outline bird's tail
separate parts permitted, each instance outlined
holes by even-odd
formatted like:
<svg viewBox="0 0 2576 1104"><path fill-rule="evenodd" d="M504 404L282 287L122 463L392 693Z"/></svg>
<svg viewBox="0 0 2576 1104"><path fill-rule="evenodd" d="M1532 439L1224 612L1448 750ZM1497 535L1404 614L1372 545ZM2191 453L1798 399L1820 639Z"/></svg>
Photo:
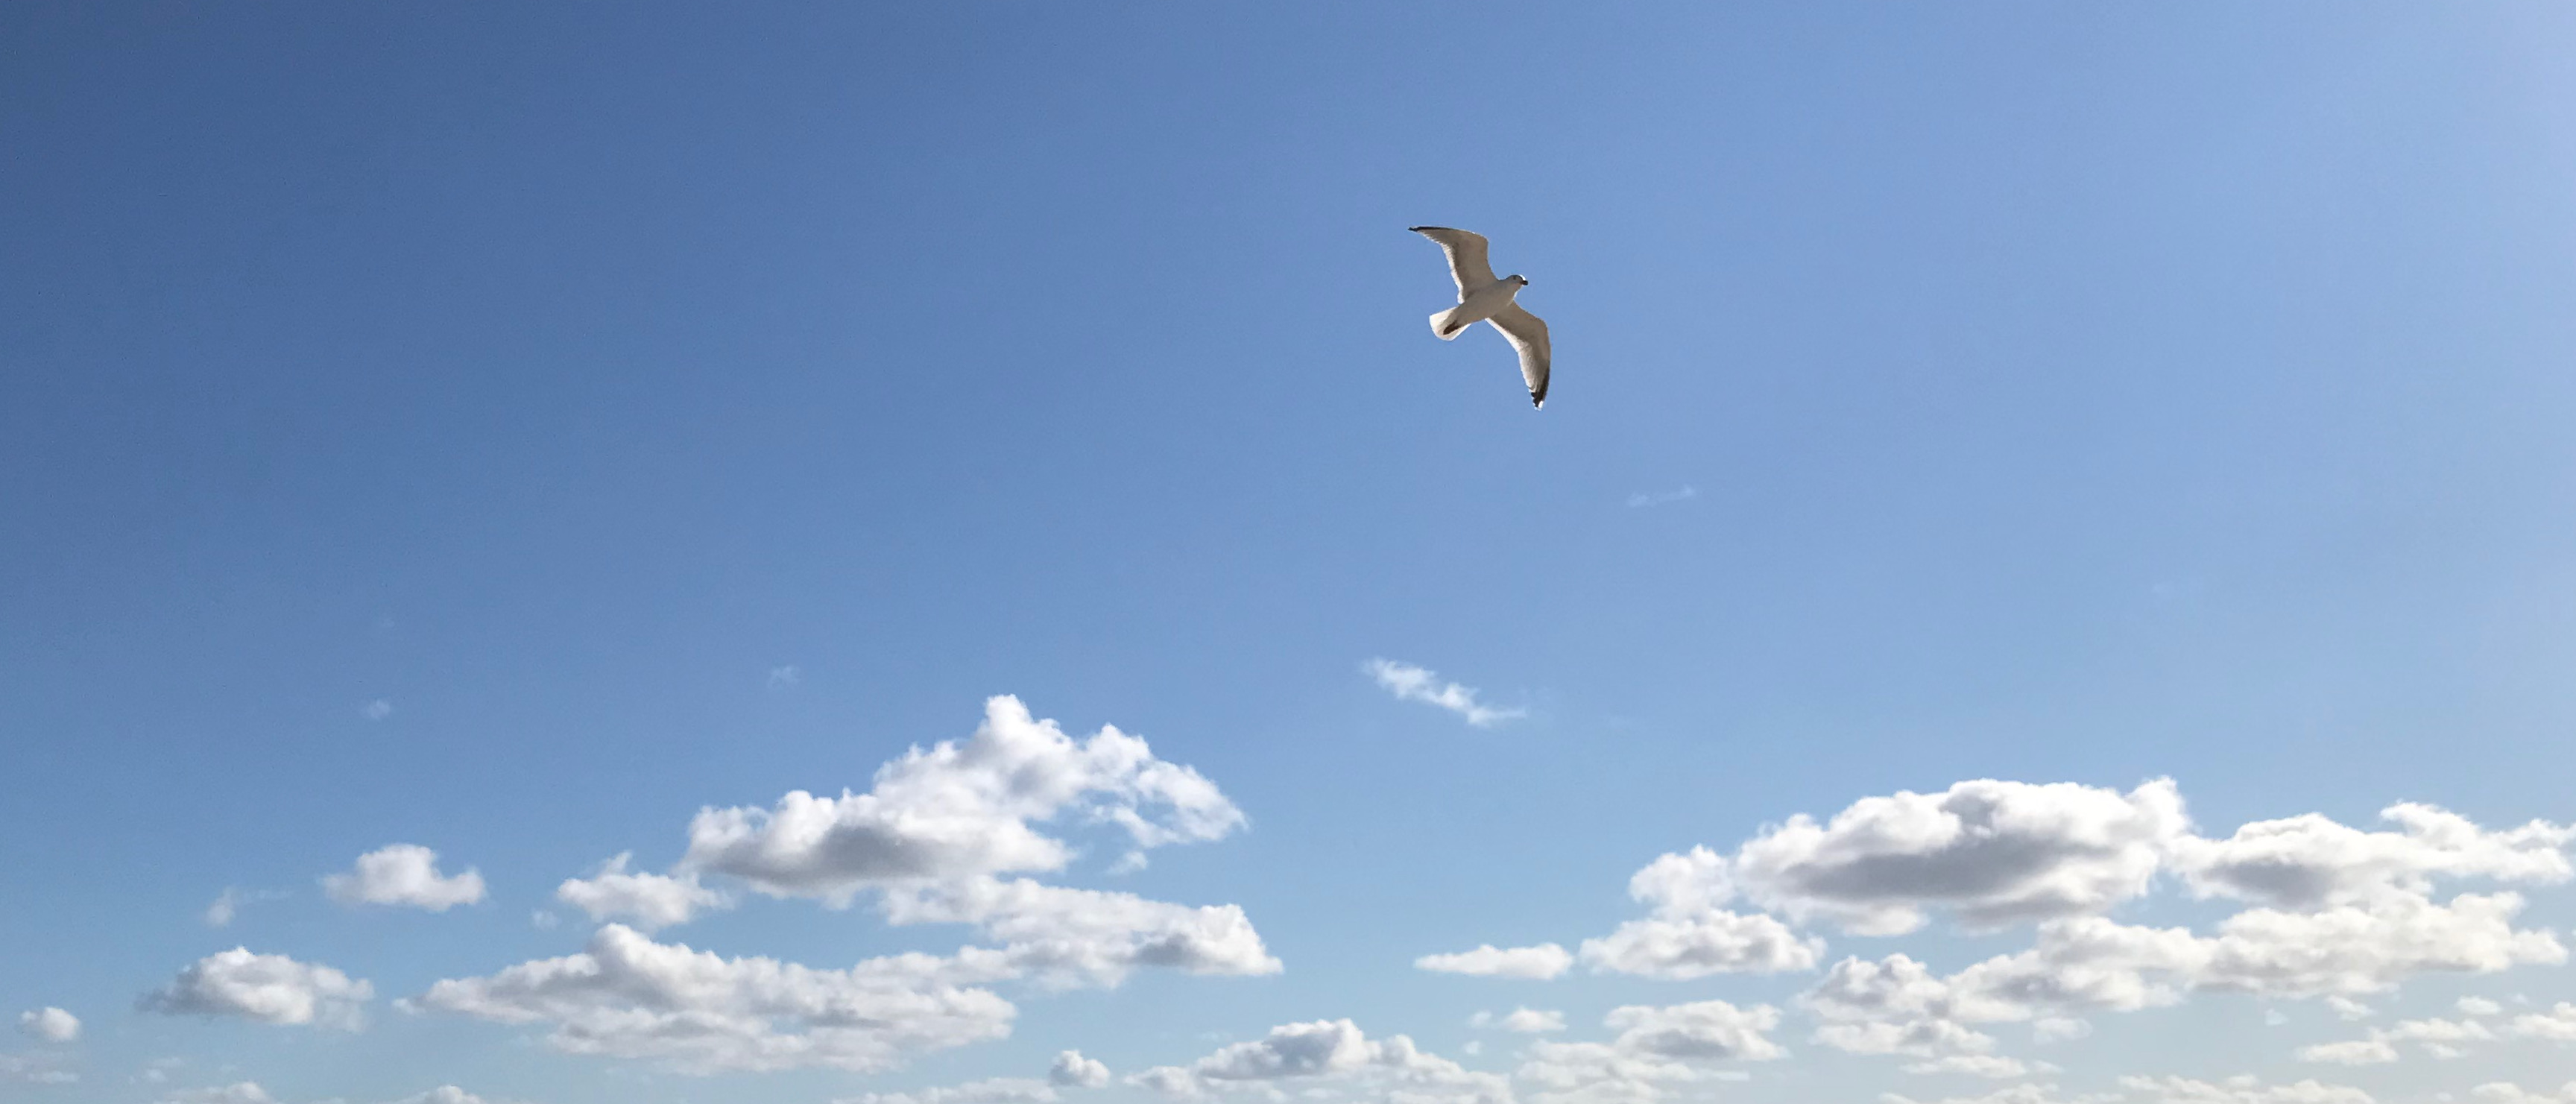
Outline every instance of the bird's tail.
<svg viewBox="0 0 2576 1104"><path fill-rule="evenodd" d="M1436 335L1443 340L1453 340L1473 323L1457 318L1464 307L1464 303L1458 306L1430 315L1428 319L1431 328Z"/></svg>

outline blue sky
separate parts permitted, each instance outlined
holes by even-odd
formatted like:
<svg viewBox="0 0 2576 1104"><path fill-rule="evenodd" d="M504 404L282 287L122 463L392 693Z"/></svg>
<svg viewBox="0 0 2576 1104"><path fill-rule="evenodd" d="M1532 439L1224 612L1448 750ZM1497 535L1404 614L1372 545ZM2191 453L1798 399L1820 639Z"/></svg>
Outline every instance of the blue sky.
<svg viewBox="0 0 2576 1104"><path fill-rule="evenodd" d="M0 1100L1065 1104L1308 1099L1433 1104L1857 1100L2247 1104L2553 1100L2576 1070L2567 855L2576 690L2576 12L2546 4L895 7L779 3L716 11L675 5L10 5L0 20L0 1018ZM1531 412L1498 335L1425 333L1452 291L1421 222L1481 230L1556 337L1553 394ZM1455 685L1496 714L1474 718L1388 689Z"/></svg>

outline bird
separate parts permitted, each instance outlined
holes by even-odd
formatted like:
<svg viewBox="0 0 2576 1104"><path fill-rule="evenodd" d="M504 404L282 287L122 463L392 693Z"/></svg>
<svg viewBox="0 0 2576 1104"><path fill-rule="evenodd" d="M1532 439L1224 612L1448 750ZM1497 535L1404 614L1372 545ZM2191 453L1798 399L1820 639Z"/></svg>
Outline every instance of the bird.
<svg viewBox="0 0 2576 1104"><path fill-rule="evenodd" d="M1515 297L1530 281L1518 274L1496 279L1488 260L1488 240L1482 235L1452 227L1418 226L1407 228L1442 246L1458 289L1459 305L1428 316L1432 331L1443 340L1451 340L1478 321L1487 321L1503 334L1517 351L1522 372L1534 408L1542 409L1548 392L1551 355L1549 332L1545 322L1516 303Z"/></svg>

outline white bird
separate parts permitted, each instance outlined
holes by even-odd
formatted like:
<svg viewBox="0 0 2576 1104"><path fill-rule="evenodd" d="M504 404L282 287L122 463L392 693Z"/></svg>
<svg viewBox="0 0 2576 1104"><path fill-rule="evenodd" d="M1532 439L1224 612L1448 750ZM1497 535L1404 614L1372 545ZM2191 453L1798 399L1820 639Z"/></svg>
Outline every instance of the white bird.
<svg viewBox="0 0 2576 1104"><path fill-rule="evenodd" d="M1428 317L1433 332L1443 340L1451 340L1478 321L1488 321L1514 345L1534 408L1543 408L1548 389L1551 353L1548 329L1543 321L1517 304L1514 297L1530 282L1518 274L1496 279L1488 260L1488 240L1480 234L1446 227L1420 226L1410 228L1442 246L1458 289L1459 305Z"/></svg>

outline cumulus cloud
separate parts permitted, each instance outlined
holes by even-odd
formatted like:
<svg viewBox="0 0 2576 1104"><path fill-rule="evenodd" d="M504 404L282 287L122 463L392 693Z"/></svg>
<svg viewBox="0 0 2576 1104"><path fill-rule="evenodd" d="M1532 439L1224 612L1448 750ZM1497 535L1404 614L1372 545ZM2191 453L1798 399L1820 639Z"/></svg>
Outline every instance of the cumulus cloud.
<svg viewBox="0 0 2576 1104"><path fill-rule="evenodd" d="M437 870L437 855L432 849L412 844L396 844L359 856L352 872L326 876L321 882L330 898L344 904L371 904L416 907L431 911L444 911L454 906L479 902L485 897L485 883L477 870L469 869L455 876L444 876Z"/></svg>
<svg viewBox="0 0 2576 1104"><path fill-rule="evenodd" d="M2399 827L2395 832L2364 832L2316 814L2245 824L2225 841L2185 837L2173 843L2173 865L2196 895L2233 897L2275 907L2302 910L2361 902L2391 892L2420 896L2429 894L2431 877L2480 877L2503 881L2558 884L2574 874L2563 849L2576 837L2576 828L2536 821L2505 831L2488 831L2458 815L2433 806L2403 802L2383 810L2379 817Z"/></svg>
<svg viewBox="0 0 2576 1104"><path fill-rule="evenodd" d="M1058 1053L1050 1066L1047 1077L1049 1083L1060 1087L1075 1088L1103 1088L1111 1081L1111 1074L1105 1063L1084 1057L1078 1050L1066 1050Z"/></svg>
<svg viewBox="0 0 2576 1104"><path fill-rule="evenodd" d="M1164 967L1202 975L1264 975L1282 970L1240 907L1232 905L1195 907L1150 900L1132 894L1046 885L1026 879L969 878L947 883L887 890L881 904L890 924L955 923L975 925L985 936L1003 944L997 959L1015 976L1032 975L1051 986L1117 985L1136 967Z"/></svg>
<svg viewBox="0 0 2576 1104"><path fill-rule="evenodd" d="M615 918L629 921L639 930L650 931L687 922L703 911L727 907L730 903L724 895L701 885L695 873L676 877L628 871L631 853L621 853L607 861L588 879L569 879L560 884L555 895L560 902L580 908L596 922Z"/></svg>
<svg viewBox="0 0 2576 1104"><path fill-rule="evenodd" d="M391 1102L391 1104L494 1104L481 1097L453 1085L442 1085L420 1093Z"/></svg>
<svg viewBox="0 0 2576 1104"><path fill-rule="evenodd" d="M1998 1089L1992 1092L1970 1097L1946 1097L1932 1104L2089 1104L2122 1100L2121 1094L2090 1094L2069 1096L2061 1093L2055 1084L2026 1083ZM1885 1093L1879 1097L1881 1104L1919 1104L1913 1099L1896 1093Z"/></svg>
<svg viewBox="0 0 2576 1104"><path fill-rule="evenodd" d="M2489 1104L2569 1104L2576 1101L2576 1081L2571 1081L2560 1087L2555 1093L2527 1090L2508 1082L2491 1082L2478 1085L2470 1091L2474 1097Z"/></svg>
<svg viewBox="0 0 2576 1104"><path fill-rule="evenodd" d="M1069 814L1120 827L1139 849L1220 839L1246 823L1240 810L1196 770L1155 758L1146 742L1108 726L1087 740L1071 740L1051 721L1035 720L1016 698L990 698L984 723L968 740L913 750L878 770L871 791L830 798L792 791L771 808L703 809L692 822L682 870L728 874L769 895L818 898L841 906L862 890L1014 872L1060 870L1073 854L1066 842L1039 832L1033 824Z"/></svg>
<svg viewBox="0 0 2576 1104"><path fill-rule="evenodd" d="M2189 829L2180 798L2172 781L2159 778L2128 793L2069 783L2039 785L1993 780L1962 781L1944 792L1864 798L1822 824L1802 814L1745 842L1727 865L1732 880L1751 900L1800 920L1823 919L1855 934L1894 935L1921 928L1929 908L1945 909L1971 930L1993 930L2025 922L2096 913L2145 892L2166 848Z"/></svg>
<svg viewBox="0 0 2576 1104"><path fill-rule="evenodd" d="M1190 1098L1217 1092L1262 1088L1290 1083L1385 1090L1390 1100L1413 1104L1447 1101L1462 1104L1512 1104L1509 1082L1497 1075L1469 1071L1450 1060L1422 1051L1405 1035L1371 1039L1349 1019L1280 1025L1260 1039L1225 1046L1186 1067L1159 1066L1129 1078L1129 1082L1169 1097Z"/></svg>
<svg viewBox="0 0 2576 1104"><path fill-rule="evenodd" d="M78 1038L82 1024L76 1016L58 1007L47 1007L22 1013L18 1022L20 1032L43 1042L57 1044L72 1042Z"/></svg>
<svg viewBox="0 0 2576 1104"><path fill-rule="evenodd" d="M971 949L953 958L911 953L865 960L846 970L824 970L763 958L726 958L678 944L663 944L614 922L595 931L584 953L518 964L488 977L439 981L416 1003L427 1008L513 1024L550 1023L549 1045L569 1053L657 1061L682 1072L765 1071L818 1066L870 1073L893 1068L909 1055L1004 1037L1017 1010L1010 1002L977 984L1009 975L997 953Z"/></svg>
<svg viewBox="0 0 2576 1104"><path fill-rule="evenodd" d="M276 1104L275 1098L254 1082L243 1081L229 1085L184 1090L161 1097L157 1104Z"/></svg>
<svg viewBox="0 0 2576 1104"><path fill-rule="evenodd" d="M2148 1104L2374 1104L2371 1095L2357 1088L2305 1080L2288 1084L2268 1085L2247 1074L2214 1082L2175 1077L2124 1077L2118 1082L2133 1100Z"/></svg>
<svg viewBox="0 0 2576 1104"><path fill-rule="evenodd" d="M1700 846L1688 852L1663 855L1631 877L1630 895L1653 910L1648 917L1624 923L1607 936L1583 941L1579 956L1593 971L1623 973L1669 980L1686 980L1724 972L1774 972L1812 968L1822 954L1822 940L1799 935L1771 915L1742 915L1719 907L1737 894L1726 858Z"/></svg>
<svg viewBox="0 0 2576 1104"><path fill-rule="evenodd" d="M911 1092L871 1093L836 1100L833 1104L1054 1104L1060 1097L1047 1082L1024 1078L992 1078L954 1086L935 1087Z"/></svg>
<svg viewBox="0 0 2576 1104"><path fill-rule="evenodd" d="M1559 976L1572 966L1572 956L1562 947L1552 942L1528 947L1500 948L1487 944L1462 952L1421 956L1414 961L1416 968L1428 971L1483 976L1543 980Z"/></svg>
<svg viewBox="0 0 2576 1104"><path fill-rule="evenodd" d="M1714 1064L1778 1059L1788 1052L1767 1036L1779 1023L1780 1011L1764 1004L1743 1009L1720 1000L1668 1006L1622 1006L1605 1017L1605 1025L1619 1033L1609 1042L1533 1043L1515 1077L1533 1087L1536 1104L1643 1104L1662 1099L1681 1086L1734 1077L1736 1071L1713 1069Z"/></svg>
<svg viewBox="0 0 2576 1104"><path fill-rule="evenodd" d="M1364 669L1381 687L1399 699L1425 703L1456 713L1473 726L1486 727L1526 716L1526 710L1489 707L1478 703L1478 691L1458 683L1441 681L1435 672L1412 664L1378 658L1366 662Z"/></svg>
<svg viewBox="0 0 2576 1104"><path fill-rule="evenodd" d="M144 996L138 1005L143 1010L172 1015L232 1016L276 1025L316 1025L355 1030L363 1025L362 1006L374 996L371 985L323 964L299 962L284 955L255 954L238 947L205 958L185 968L168 986Z"/></svg>
<svg viewBox="0 0 2576 1104"><path fill-rule="evenodd" d="M1469 1021L1472 1028L1495 1028L1511 1032L1532 1034L1564 1031L1567 1024L1562 1012L1519 1007L1509 1013L1498 1016L1489 1012L1478 1011Z"/></svg>
<svg viewBox="0 0 2576 1104"><path fill-rule="evenodd" d="M2495 1001L2479 997L2469 996L2458 999L2455 1006L2463 1014L2477 1017L2494 1016L2502 1013L2502 1006Z"/></svg>
<svg viewBox="0 0 2576 1104"><path fill-rule="evenodd" d="M2459 1057L2464 1044L2495 1040L2495 1034L2483 1024L2473 1020L2459 1021L2435 1018L2402 1021L2386 1029L2373 1029L2365 1038L2315 1045L2299 1049L2297 1055L2302 1061L2352 1065L2379 1064L2397 1061L2400 1053L2394 1044L2402 1042L2419 1043L2429 1053L2437 1057Z"/></svg>
<svg viewBox="0 0 2576 1104"><path fill-rule="evenodd" d="M2576 1042L2576 1004L2559 1002L2547 1013L2534 1013L2517 1016L2507 1028L2507 1033L2513 1037L2555 1040L2562 1042Z"/></svg>

